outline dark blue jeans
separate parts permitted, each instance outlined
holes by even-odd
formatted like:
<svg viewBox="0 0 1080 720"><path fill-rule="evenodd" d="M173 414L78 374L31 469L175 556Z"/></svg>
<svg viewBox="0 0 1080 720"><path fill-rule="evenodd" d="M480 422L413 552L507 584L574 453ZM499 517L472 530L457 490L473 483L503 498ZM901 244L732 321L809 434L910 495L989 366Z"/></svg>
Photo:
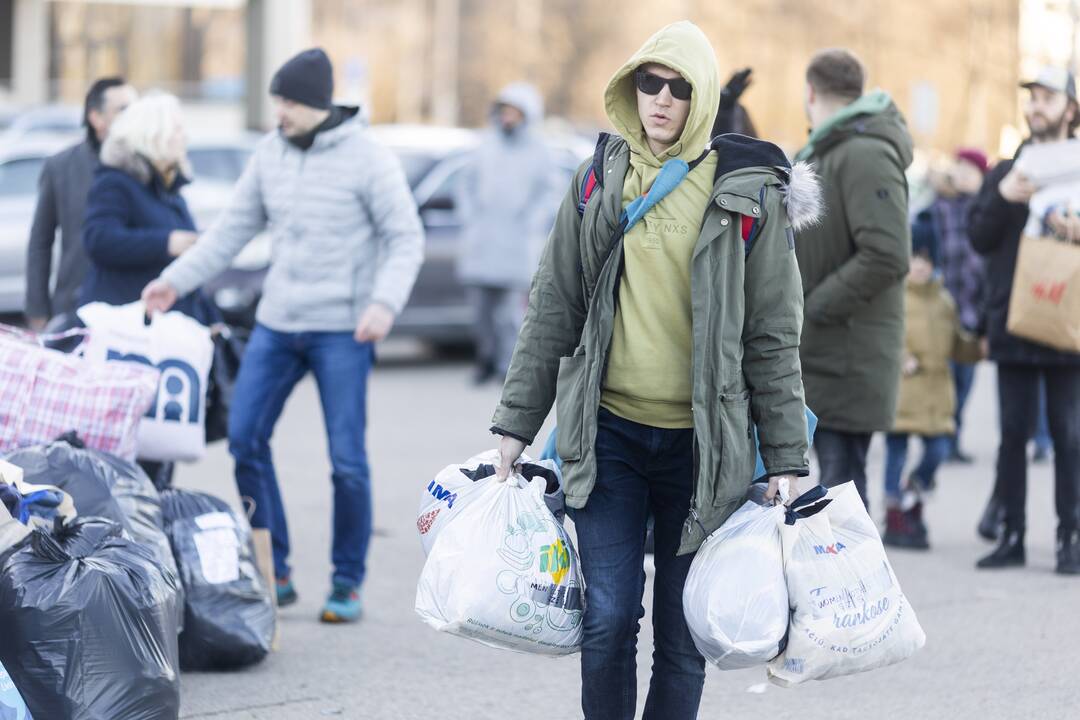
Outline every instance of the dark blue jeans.
<svg viewBox="0 0 1080 720"><path fill-rule="evenodd" d="M596 442L597 480L585 508L572 511L586 586L587 605L581 654L582 704L585 720L633 720L637 706L636 648L645 579L643 564L647 522L651 510L655 523L654 641L653 670L643 720L691 720L696 717L705 678L705 661L693 643L683 616L682 591L694 554L676 556L684 521L688 517L694 479L692 429L657 429L626 420L601 408Z"/></svg>
<svg viewBox="0 0 1080 720"><path fill-rule="evenodd" d="M854 483L864 503L868 507L866 472L867 455L872 438L872 433L853 433L827 429L819 426L814 436L814 448L818 458L820 474L820 484L826 487L834 487L850 481Z"/></svg>
<svg viewBox="0 0 1080 720"><path fill-rule="evenodd" d="M976 368L975 364L951 362L951 366L954 379L956 398L956 406L955 417L956 431L951 450L959 449L959 440L963 424L963 413L968 399L973 386Z"/></svg>
<svg viewBox="0 0 1080 720"><path fill-rule="evenodd" d="M903 488L902 478L907 459L910 435L902 433L889 433L886 438L885 489L886 498L896 504L900 500ZM939 436L921 436L923 444L923 455L919 464L912 473L912 478L919 484L919 489L926 489L932 486L937 469L948 456L951 448L952 438L946 435Z"/></svg>
<svg viewBox="0 0 1080 720"><path fill-rule="evenodd" d="M284 508L271 455L270 438L284 405L296 384L311 370L317 382L329 443L334 491L332 558L335 581L359 586L364 577L366 555L372 528L370 476L365 446L367 379L374 360L373 345L357 343L349 332L280 333L258 324L250 339L241 364L229 420L229 448L235 460L236 480L240 495L254 500L251 525L271 530L275 570L278 577L289 577L289 538Z"/></svg>

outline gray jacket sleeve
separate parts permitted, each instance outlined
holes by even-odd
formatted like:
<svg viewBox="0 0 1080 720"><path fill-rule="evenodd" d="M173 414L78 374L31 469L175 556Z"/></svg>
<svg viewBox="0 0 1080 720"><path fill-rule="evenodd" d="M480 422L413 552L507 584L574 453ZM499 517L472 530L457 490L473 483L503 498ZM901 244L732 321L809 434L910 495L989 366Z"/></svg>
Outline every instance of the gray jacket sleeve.
<svg viewBox="0 0 1080 720"><path fill-rule="evenodd" d="M51 272L52 251L59 219L56 204L56 196L53 178L53 164L51 160L45 163L38 181L38 195L28 244L26 274L26 316L33 318L48 318L52 316L49 284Z"/></svg>
<svg viewBox="0 0 1080 720"><path fill-rule="evenodd" d="M180 296L185 296L225 270L247 243L266 227L267 217L259 182L259 151L255 152L238 181L228 206L196 244L164 270L161 277L175 289Z"/></svg>
<svg viewBox="0 0 1080 720"><path fill-rule="evenodd" d="M397 314L403 309L409 297L423 260L424 234L413 196L399 161L387 148L377 147L371 164L369 178L363 191L363 197L373 225L373 235L379 247L376 275L371 300L387 307Z"/></svg>

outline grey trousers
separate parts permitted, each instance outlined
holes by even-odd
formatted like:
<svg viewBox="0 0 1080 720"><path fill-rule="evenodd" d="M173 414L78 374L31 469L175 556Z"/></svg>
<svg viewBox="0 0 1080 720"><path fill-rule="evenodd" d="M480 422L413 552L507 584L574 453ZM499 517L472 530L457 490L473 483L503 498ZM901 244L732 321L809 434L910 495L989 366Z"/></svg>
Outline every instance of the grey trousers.
<svg viewBox="0 0 1080 720"><path fill-rule="evenodd" d="M489 365L500 374L506 374L510 361L524 315L527 301L527 292L518 289L483 286L468 287L469 298L474 310L474 330L478 364Z"/></svg>

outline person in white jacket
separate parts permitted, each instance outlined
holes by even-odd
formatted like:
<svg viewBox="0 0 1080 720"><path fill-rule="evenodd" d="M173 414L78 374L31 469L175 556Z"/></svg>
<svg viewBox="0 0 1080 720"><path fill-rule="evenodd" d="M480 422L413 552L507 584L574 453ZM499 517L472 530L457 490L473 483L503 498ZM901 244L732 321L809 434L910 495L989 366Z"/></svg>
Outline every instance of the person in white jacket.
<svg viewBox="0 0 1080 720"><path fill-rule="evenodd" d="M367 377L374 361L374 343L385 338L408 298L423 258L423 231L406 177L395 155L372 139L354 109L332 105L332 66L324 51L312 48L290 59L276 72L270 87L279 128L260 141L224 213L195 246L146 287L142 296L149 312L165 311L180 297L224 270L247 242L268 226L272 234L273 258L257 313L257 323L242 360L229 422L229 443L241 496L254 499L252 526L271 530L279 605L297 601L288 561L289 536L270 449L272 431L293 388L310 370L317 381L329 440L334 494L332 590L320 614L325 623L358 620L362 607L360 593L372 523L370 476L365 446Z"/></svg>

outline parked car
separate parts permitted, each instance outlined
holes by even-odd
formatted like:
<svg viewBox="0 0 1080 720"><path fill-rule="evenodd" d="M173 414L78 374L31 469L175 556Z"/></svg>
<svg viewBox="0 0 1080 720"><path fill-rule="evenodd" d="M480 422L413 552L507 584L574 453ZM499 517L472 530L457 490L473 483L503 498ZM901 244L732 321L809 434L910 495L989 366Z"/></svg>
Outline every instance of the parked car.
<svg viewBox="0 0 1080 720"><path fill-rule="evenodd" d="M395 152L401 160L408 176L426 233L425 258L410 300L395 324L393 335L420 338L439 348L472 347L473 312L456 274L456 266L463 220L455 207L455 190L469 159L469 153L479 141L479 133L472 130L423 126L385 125L371 128L377 139ZM590 156L594 147L586 140L568 132L548 135L554 156L554 183L563 187L584 158Z"/></svg>
<svg viewBox="0 0 1080 720"><path fill-rule="evenodd" d="M28 240L36 203L38 177L47 158L78 140L78 136L66 133L61 135L43 134L25 135L17 142L0 147L0 313L22 313L25 303L25 280ZM199 228L205 230L231 197L232 187L250 156L256 136L245 134L233 137L191 141L189 152L195 175L194 181L182 191ZM250 274L268 266L270 256L269 239L261 235L246 248L233 264L244 279L250 279ZM252 299L250 288L245 286L232 295L243 307L226 306L226 313L248 313ZM228 298L230 289L226 282L214 288ZM59 253L60 243L55 243L54 252Z"/></svg>

